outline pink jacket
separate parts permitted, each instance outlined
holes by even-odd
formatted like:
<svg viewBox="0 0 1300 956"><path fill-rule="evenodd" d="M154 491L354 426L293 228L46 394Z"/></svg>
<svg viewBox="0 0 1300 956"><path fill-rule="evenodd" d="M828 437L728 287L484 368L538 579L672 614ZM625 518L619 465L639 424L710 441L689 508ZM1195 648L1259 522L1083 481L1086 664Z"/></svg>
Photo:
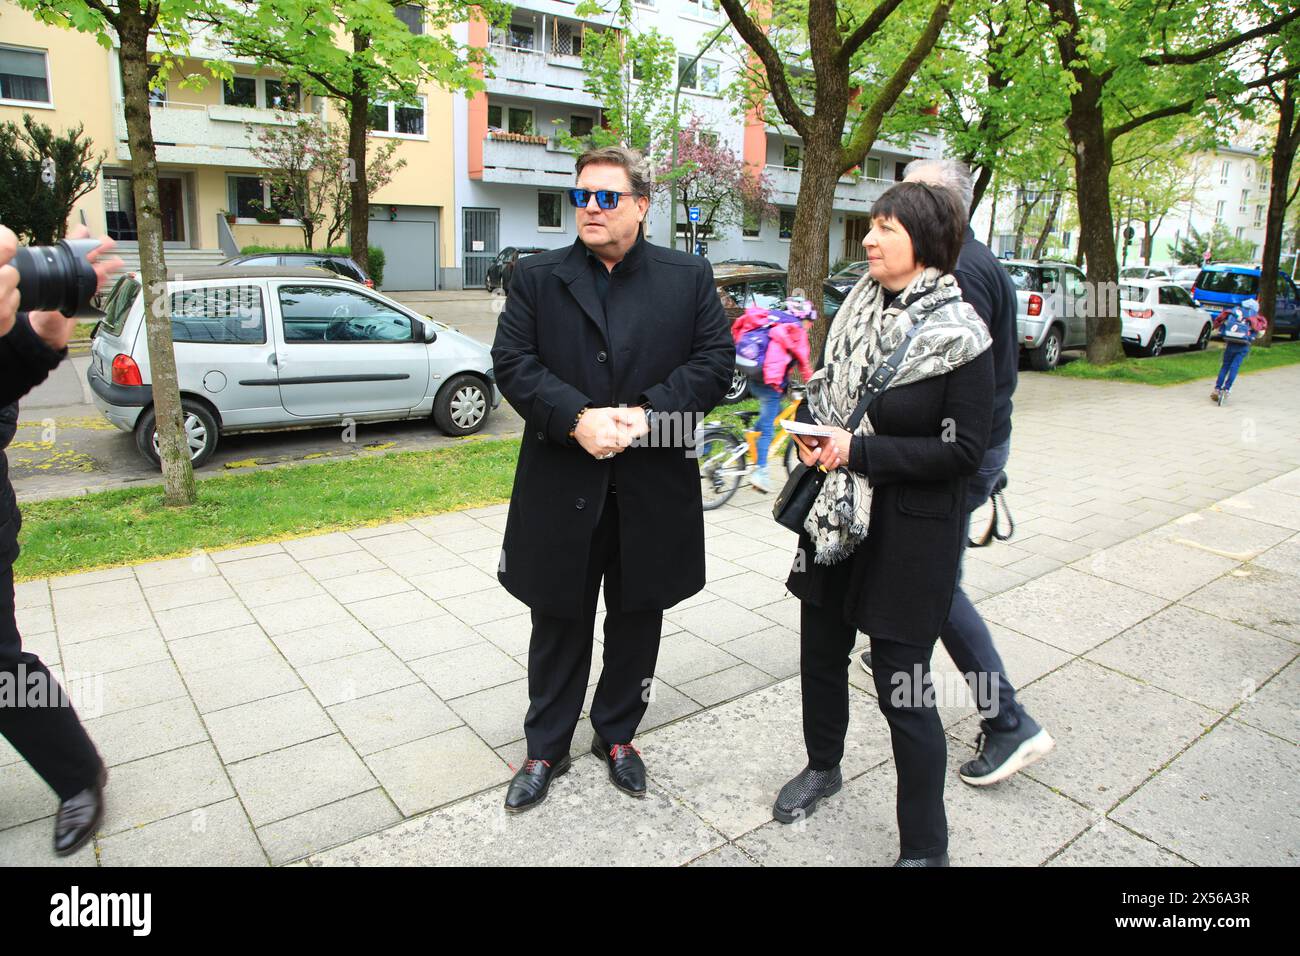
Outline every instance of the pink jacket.
<svg viewBox="0 0 1300 956"><path fill-rule="evenodd" d="M797 362L802 376L805 382L813 376L813 370L810 364L810 346L808 338L801 323L781 322L769 329L769 343L764 362L764 382L780 391L784 384L787 371L792 362Z"/></svg>

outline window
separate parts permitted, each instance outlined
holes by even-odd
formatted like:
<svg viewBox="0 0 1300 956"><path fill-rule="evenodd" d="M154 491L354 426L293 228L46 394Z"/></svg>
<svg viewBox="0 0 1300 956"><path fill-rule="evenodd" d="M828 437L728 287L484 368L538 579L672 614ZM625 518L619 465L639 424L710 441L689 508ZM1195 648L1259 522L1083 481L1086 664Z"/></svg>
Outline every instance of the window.
<svg viewBox="0 0 1300 956"><path fill-rule="evenodd" d="M424 137L425 129L425 97L420 97L417 104L399 105L388 103L380 103L372 104L369 116L371 129L375 132L398 136Z"/></svg>
<svg viewBox="0 0 1300 956"><path fill-rule="evenodd" d="M1260 227L1263 222L1265 207L1261 204L1257 204L1255 210L1254 223L1255 227Z"/></svg>
<svg viewBox="0 0 1300 956"><path fill-rule="evenodd" d="M1239 213L1244 214L1247 212L1250 189L1242 189L1239 207Z"/></svg>
<svg viewBox="0 0 1300 956"><path fill-rule="evenodd" d="M758 212L746 209L743 214L742 231L742 236L746 238L755 238L759 236L761 231L761 218Z"/></svg>
<svg viewBox="0 0 1300 956"><path fill-rule="evenodd" d="M1235 232L1236 239L1240 240L1244 239L1244 227L1238 226Z"/></svg>
<svg viewBox="0 0 1300 956"><path fill-rule="evenodd" d="M1259 166L1259 173L1258 178L1259 188L1263 189L1267 188L1269 183L1271 170L1269 164L1261 163Z"/></svg>
<svg viewBox="0 0 1300 956"><path fill-rule="evenodd" d="M552 53L565 56L580 56L582 52L583 34L581 25L562 21L553 17L552 22L554 26L552 40Z"/></svg>
<svg viewBox="0 0 1300 956"><path fill-rule="evenodd" d="M533 113L532 109L526 109L511 107L508 111L509 126L508 131L515 134L530 135L534 134Z"/></svg>
<svg viewBox="0 0 1300 956"><path fill-rule="evenodd" d="M488 127L491 129L502 129L502 107L498 105L489 104L488 109Z"/></svg>
<svg viewBox="0 0 1300 956"><path fill-rule="evenodd" d="M407 26L412 34L420 35L424 33L423 10L418 4L406 4L395 8L394 13L397 19Z"/></svg>
<svg viewBox="0 0 1300 956"><path fill-rule="evenodd" d="M283 286L278 290L285 340L292 343L356 343L360 342L391 343L414 342L413 321L407 316L369 297L347 289L328 286Z"/></svg>
<svg viewBox="0 0 1300 956"><path fill-rule="evenodd" d="M697 90L704 93L715 94L719 93L720 66L717 62L706 60L692 61L696 58L692 55L678 55L678 71L681 89Z"/></svg>
<svg viewBox="0 0 1300 956"><path fill-rule="evenodd" d="M534 26L526 24L512 23L504 30L493 29L491 43L517 49L530 50L536 50L536 31Z"/></svg>
<svg viewBox="0 0 1300 956"><path fill-rule="evenodd" d="M638 81L644 79L644 61L642 57L638 56L633 59L632 70L632 79Z"/></svg>
<svg viewBox="0 0 1300 956"><path fill-rule="evenodd" d="M742 307L754 306L767 309L780 309L784 308L786 297L785 281L779 279L748 282Z"/></svg>
<svg viewBox="0 0 1300 956"><path fill-rule="evenodd" d="M157 66L149 65L149 72L150 84L148 92L148 98L150 106L165 106L167 101L167 94L165 85L161 86L155 86L160 71Z"/></svg>
<svg viewBox="0 0 1300 956"><path fill-rule="evenodd" d="M719 138L717 133L708 131L700 131L700 141L705 145L711 148L715 148L718 146Z"/></svg>
<svg viewBox="0 0 1300 956"><path fill-rule="evenodd" d="M1231 162L1225 161L1221 163L1220 180L1221 185L1228 183L1231 167Z"/></svg>
<svg viewBox="0 0 1300 956"><path fill-rule="evenodd" d="M300 89L298 85L291 83L287 84L280 80L274 79L264 80L265 104L267 108L288 111L298 111L300 107Z"/></svg>
<svg viewBox="0 0 1300 956"><path fill-rule="evenodd" d="M257 82L255 78L235 76L228 80L223 82L223 102L227 105L245 107L257 107Z"/></svg>
<svg viewBox="0 0 1300 956"><path fill-rule="evenodd" d="M1215 221L1221 223L1224 218L1226 206L1226 201L1220 199L1217 203L1216 210Z"/></svg>
<svg viewBox="0 0 1300 956"><path fill-rule="evenodd" d="M866 178L876 180L881 179L881 160L877 157L869 157L866 159L865 172Z"/></svg>
<svg viewBox="0 0 1300 956"><path fill-rule="evenodd" d="M801 160L802 148L797 145L785 144L783 150L783 166L787 168L796 169L801 168Z"/></svg>
<svg viewBox="0 0 1300 956"><path fill-rule="evenodd" d="M779 217L779 230L778 235L780 239L789 240L792 236L795 214L793 209L781 209Z"/></svg>
<svg viewBox="0 0 1300 956"><path fill-rule="evenodd" d="M32 103L51 104L46 51L17 48L4 46L0 48L0 99Z"/></svg>
<svg viewBox="0 0 1300 956"><path fill-rule="evenodd" d="M594 126L594 120L592 117L579 115L571 115L570 120L570 131L572 136L579 137L585 137L592 133Z"/></svg>
<svg viewBox="0 0 1300 956"><path fill-rule="evenodd" d="M538 231L563 231L561 194L554 192L538 192Z"/></svg>
<svg viewBox="0 0 1300 956"><path fill-rule="evenodd" d="M172 294L170 301L172 337L175 342L191 342L233 344L261 344L266 342L264 313L260 290L251 286L221 286L216 287L188 289Z"/></svg>
<svg viewBox="0 0 1300 956"><path fill-rule="evenodd" d="M253 176L241 176L233 175L228 177L228 209L240 218L253 218L264 209L264 205L269 203L269 198L260 178Z"/></svg>

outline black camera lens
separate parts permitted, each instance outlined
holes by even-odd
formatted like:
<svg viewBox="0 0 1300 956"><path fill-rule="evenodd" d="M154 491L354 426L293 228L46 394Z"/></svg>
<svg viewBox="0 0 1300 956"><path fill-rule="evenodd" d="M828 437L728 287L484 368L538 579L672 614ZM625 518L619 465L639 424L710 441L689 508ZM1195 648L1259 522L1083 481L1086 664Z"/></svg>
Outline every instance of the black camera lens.
<svg viewBox="0 0 1300 956"><path fill-rule="evenodd" d="M20 247L12 263L19 273L20 312L58 310L70 318L87 311L97 287L97 276L87 256L98 248L100 240L92 239L58 240L55 245Z"/></svg>

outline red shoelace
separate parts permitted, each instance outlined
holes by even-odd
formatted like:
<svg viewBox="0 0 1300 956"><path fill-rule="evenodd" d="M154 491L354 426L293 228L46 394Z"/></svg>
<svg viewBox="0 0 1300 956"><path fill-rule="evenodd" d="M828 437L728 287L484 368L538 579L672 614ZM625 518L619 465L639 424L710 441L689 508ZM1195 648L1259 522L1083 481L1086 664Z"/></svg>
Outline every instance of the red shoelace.
<svg viewBox="0 0 1300 956"><path fill-rule="evenodd" d="M639 756L639 751L636 747L630 744L615 744L611 746L610 751L611 759L616 761L623 756L623 751L631 751Z"/></svg>
<svg viewBox="0 0 1300 956"><path fill-rule="evenodd" d="M534 771L535 765L540 764L549 769L551 765L550 761L531 758L526 760L524 767L525 772L530 773Z"/></svg>

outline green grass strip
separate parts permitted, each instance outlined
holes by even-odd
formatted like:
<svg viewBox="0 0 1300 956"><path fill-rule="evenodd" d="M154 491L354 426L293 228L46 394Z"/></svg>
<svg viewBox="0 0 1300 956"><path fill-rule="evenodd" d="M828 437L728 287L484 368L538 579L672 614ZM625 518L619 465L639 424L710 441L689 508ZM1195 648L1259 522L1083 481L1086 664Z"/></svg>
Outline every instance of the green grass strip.
<svg viewBox="0 0 1300 956"><path fill-rule="evenodd" d="M1052 374L1064 377L1098 380L1137 382L1152 385L1163 386L1216 377L1222 362L1224 352L1216 347L1200 352L1181 351L1163 354L1154 358L1130 358L1107 366L1093 366L1081 358L1058 367ZM1300 363L1300 342L1275 342L1270 348L1254 347L1241 366L1240 375L1293 364Z"/></svg>

